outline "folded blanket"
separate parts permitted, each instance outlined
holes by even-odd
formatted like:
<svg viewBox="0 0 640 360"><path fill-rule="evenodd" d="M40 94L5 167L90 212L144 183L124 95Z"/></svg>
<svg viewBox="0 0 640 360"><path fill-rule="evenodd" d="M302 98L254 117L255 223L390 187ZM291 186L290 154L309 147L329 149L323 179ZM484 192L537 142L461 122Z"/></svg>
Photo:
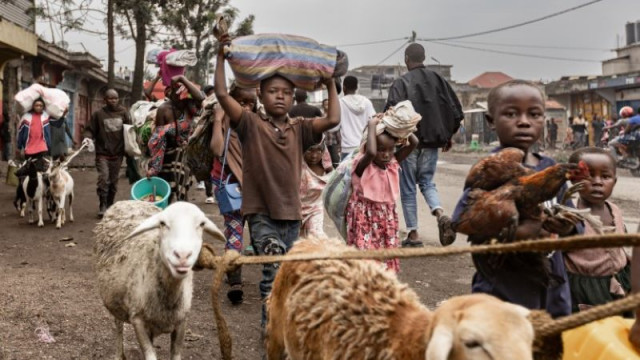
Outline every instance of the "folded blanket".
<svg viewBox="0 0 640 360"><path fill-rule="evenodd" d="M168 65L180 67L192 66L196 66L197 60L196 55L194 50L177 50L170 53L166 55L166 62Z"/></svg>
<svg viewBox="0 0 640 360"><path fill-rule="evenodd" d="M410 101L409 100L405 100L388 109L382 116L379 116L379 122L376 127L376 135L379 135L386 131L387 133L401 141L406 139L417 130L417 125L422 118L422 116L415 111ZM368 132L368 127L365 127L362 139L361 146L366 144Z"/></svg>
<svg viewBox="0 0 640 360"><path fill-rule="evenodd" d="M312 91L321 88L323 79L344 74L348 66L346 54L337 51L335 47L321 44L311 39L299 36L282 34L260 34L235 38L225 50L228 61L235 75L237 84L244 87L256 87L262 80L277 74L288 79L298 88ZM336 64L340 71L336 74Z"/></svg>

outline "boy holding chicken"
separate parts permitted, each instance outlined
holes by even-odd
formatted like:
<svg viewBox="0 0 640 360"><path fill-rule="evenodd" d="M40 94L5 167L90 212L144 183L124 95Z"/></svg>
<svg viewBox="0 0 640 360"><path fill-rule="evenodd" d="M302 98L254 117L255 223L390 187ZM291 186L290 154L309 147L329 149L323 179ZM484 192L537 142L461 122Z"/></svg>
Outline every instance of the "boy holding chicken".
<svg viewBox="0 0 640 360"><path fill-rule="evenodd" d="M473 255L473 261L477 271L472 279L472 292L488 293L501 299L533 309L545 309L554 317L571 314L571 303L566 271L561 253L557 251L548 255L525 253L502 255ZM496 153L505 148L520 149L522 156L521 167L518 162L520 174L514 174L514 178L556 166L553 159L532 152L531 148L539 139L544 128L545 108L544 95L535 85L527 81L513 80L494 88L489 94L487 120L496 133L501 144ZM522 205L523 198L519 198L510 203L506 201L493 203L491 211L505 207L505 211L515 203L522 208L534 209L527 214L536 214L528 217L523 210L514 220L513 228L507 232L509 240L518 240L548 237L552 234L565 236L582 231L582 225L574 223L558 216L543 217L537 203ZM469 218L469 211L477 211L478 207L472 209L473 193L471 188L467 187L455 210L453 217L454 225L458 231L464 226L462 219ZM561 189L556 198L545 202L546 208L561 199L566 189L565 183L567 174L565 170L555 181ZM478 232L469 236L469 241L475 244L487 242L497 236ZM480 172L480 176L490 176L489 172ZM479 212L474 216L483 217L485 212ZM524 187L532 184L524 184L522 189L515 189L524 193ZM547 186L542 184L540 190ZM486 183L488 179L480 179ZM545 181L554 179L541 179Z"/></svg>

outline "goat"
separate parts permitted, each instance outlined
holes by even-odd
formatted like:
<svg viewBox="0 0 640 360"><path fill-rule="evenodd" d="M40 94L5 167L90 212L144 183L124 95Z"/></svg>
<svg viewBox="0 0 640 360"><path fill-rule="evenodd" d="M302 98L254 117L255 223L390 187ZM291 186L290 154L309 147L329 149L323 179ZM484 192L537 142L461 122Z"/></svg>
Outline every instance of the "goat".
<svg viewBox="0 0 640 360"><path fill-rule="evenodd" d="M37 206L38 220L38 227L43 227L44 225L42 214L44 200L46 195L48 185L48 181L43 171L39 169L40 166L39 161L45 161L45 159L40 159L32 158L27 160L23 166L19 171L21 172L20 176L21 180L19 186L22 189L17 189L14 204L20 213L20 216L24 216L25 203L29 216L28 221L31 225L34 221L33 214Z"/></svg>
<svg viewBox="0 0 640 360"><path fill-rule="evenodd" d="M74 181L66 169L66 165L69 162L62 163L55 161L46 172L50 184L49 187L49 193L51 198L55 204L55 214L56 228L59 229L65 224L66 218L65 204L67 197L69 201L69 220L73 222L74 221L72 208L72 204L74 196Z"/></svg>
<svg viewBox="0 0 640 360"><path fill-rule="evenodd" d="M446 301L435 312L431 312L419 302L417 294L399 281L395 275L376 262L368 260L319 260L283 263L274 281L272 291L267 301L268 315L266 342L267 359L279 360L286 355L288 359L326 360L330 359L465 360L487 359L500 360L515 359L532 360L533 327L527 319L529 310L521 306L507 303L488 295L478 294L455 297ZM290 254L327 252L338 253L353 249L334 239L313 239L300 240L291 248Z"/></svg>
<svg viewBox="0 0 640 360"><path fill-rule="evenodd" d="M225 237L211 220L195 205L185 202L174 202L162 212L152 204L140 201L119 201L109 208L94 230L96 263L98 286L104 305L115 318L116 358L124 360L123 339L123 322L132 323L145 360L156 360L152 338L163 333L171 333L171 359L179 360L186 327L185 320L191 306L193 279L192 268L198 258L202 244L203 231L225 242Z"/></svg>

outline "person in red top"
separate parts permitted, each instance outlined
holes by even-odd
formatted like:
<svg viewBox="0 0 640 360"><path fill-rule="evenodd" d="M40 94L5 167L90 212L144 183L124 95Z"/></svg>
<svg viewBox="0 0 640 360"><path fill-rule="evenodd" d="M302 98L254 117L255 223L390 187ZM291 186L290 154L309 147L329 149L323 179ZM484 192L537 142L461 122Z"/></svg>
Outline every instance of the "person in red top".
<svg viewBox="0 0 640 360"><path fill-rule="evenodd" d="M28 159L35 158L37 171L46 171L46 165L42 157L48 154L50 144L49 121L49 115L44 111L45 105L43 99L37 99L34 102L31 110L23 115L18 128L17 147L22 157ZM18 169L17 176L23 175Z"/></svg>

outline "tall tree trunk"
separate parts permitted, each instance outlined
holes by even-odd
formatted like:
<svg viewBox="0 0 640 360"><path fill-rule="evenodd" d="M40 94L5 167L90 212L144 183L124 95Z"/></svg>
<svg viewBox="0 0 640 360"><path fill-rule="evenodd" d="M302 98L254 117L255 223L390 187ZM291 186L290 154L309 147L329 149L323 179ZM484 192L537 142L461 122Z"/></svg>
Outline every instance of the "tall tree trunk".
<svg viewBox="0 0 640 360"><path fill-rule="evenodd" d="M107 13L108 47L108 70L107 68L108 81L107 88L114 88L115 76L115 55L114 32L114 5L113 0L107 0Z"/></svg>
<svg viewBox="0 0 640 360"><path fill-rule="evenodd" d="M144 61L147 37L147 32L145 19L145 15L141 6L136 6L134 10L134 16L136 24L136 32L135 43L136 51L135 64L133 76L131 102L132 104L141 99L143 91L144 69Z"/></svg>

